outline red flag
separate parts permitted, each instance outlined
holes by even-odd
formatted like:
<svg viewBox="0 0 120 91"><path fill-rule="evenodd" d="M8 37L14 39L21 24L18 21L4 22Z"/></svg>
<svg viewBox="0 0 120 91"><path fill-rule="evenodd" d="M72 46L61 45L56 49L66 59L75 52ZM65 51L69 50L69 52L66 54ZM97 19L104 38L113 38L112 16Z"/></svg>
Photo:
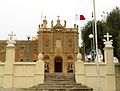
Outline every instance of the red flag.
<svg viewBox="0 0 120 91"><path fill-rule="evenodd" d="M85 19L84 15L76 15L76 20L85 20Z"/></svg>
<svg viewBox="0 0 120 91"><path fill-rule="evenodd" d="M82 15L80 15L80 20L85 20L85 17Z"/></svg>

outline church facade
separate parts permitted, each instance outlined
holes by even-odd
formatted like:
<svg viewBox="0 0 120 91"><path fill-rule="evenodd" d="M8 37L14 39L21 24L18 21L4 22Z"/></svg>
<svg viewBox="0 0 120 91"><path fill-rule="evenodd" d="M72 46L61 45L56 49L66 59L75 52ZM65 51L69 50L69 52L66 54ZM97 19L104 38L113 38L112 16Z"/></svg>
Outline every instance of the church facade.
<svg viewBox="0 0 120 91"><path fill-rule="evenodd" d="M47 22L46 17L43 21L43 24L39 25L37 39L35 40L17 40L16 42L15 57L15 61L18 62L36 62L37 59L38 61L37 55L38 57L38 53L42 53L44 57L45 67L45 72L53 73L56 72L67 73L76 71L75 70L75 65L76 55L77 57L79 47L78 46L78 28L75 24L73 28L66 28L66 21L64 21L64 25L61 24L59 17L58 16L57 22L54 26L53 23L53 21L51 21L51 28L48 28L47 26ZM6 47L6 40L0 40L0 61L4 62L5 61Z"/></svg>

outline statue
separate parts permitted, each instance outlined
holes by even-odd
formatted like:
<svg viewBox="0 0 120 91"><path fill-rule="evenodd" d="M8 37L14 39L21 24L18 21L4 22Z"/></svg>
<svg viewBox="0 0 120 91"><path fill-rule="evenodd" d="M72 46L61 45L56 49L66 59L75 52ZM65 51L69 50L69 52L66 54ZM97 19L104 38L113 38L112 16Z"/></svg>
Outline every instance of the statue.
<svg viewBox="0 0 120 91"><path fill-rule="evenodd" d="M66 21L64 19L64 27L66 27Z"/></svg>

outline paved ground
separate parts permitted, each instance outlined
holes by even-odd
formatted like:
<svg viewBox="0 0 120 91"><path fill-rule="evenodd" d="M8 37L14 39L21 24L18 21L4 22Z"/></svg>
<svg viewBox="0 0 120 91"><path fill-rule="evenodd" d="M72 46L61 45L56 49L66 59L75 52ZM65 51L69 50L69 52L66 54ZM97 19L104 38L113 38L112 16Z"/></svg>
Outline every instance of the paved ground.
<svg viewBox="0 0 120 91"><path fill-rule="evenodd" d="M16 89L14 88L10 89L6 89L0 88L0 91L22 91L20 89Z"/></svg>

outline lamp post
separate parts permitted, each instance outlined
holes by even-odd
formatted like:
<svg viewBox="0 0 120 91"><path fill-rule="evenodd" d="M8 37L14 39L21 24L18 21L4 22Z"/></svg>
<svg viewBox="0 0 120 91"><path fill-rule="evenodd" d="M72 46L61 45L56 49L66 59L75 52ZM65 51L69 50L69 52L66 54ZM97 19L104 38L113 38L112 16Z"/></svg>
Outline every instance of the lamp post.
<svg viewBox="0 0 120 91"><path fill-rule="evenodd" d="M92 54L93 52L93 59L92 57L93 61L95 61L96 55L96 50L95 46L96 48L95 44L96 46L95 41L95 25L93 24L95 24L93 12L92 13L92 26L93 38L93 49Z"/></svg>
<svg viewBox="0 0 120 91"><path fill-rule="evenodd" d="M92 46L93 42L92 44L93 38L93 34L90 34L89 37L91 40L91 53L90 51L91 57L92 62L93 60L93 44Z"/></svg>
<svg viewBox="0 0 120 91"><path fill-rule="evenodd" d="M29 45L30 35L27 35L28 42L27 49L27 56L26 61L29 62L30 62L30 46Z"/></svg>

